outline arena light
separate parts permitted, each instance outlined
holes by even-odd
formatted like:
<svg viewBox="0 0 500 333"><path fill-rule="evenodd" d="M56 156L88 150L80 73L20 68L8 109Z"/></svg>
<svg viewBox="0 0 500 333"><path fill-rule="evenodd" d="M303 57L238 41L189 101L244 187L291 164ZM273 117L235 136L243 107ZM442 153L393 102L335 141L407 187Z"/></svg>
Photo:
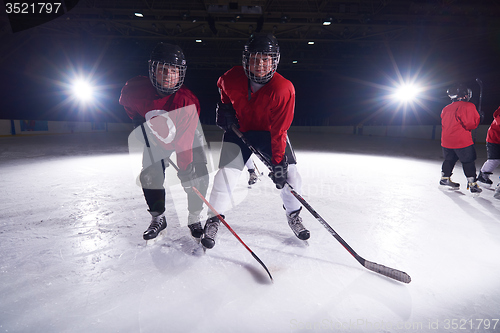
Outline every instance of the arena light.
<svg viewBox="0 0 500 333"><path fill-rule="evenodd" d="M403 83L396 87L396 88L392 96L394 98L402 102L406 103L414 101L422 90L418 85L410 83Z"/></svg>
<svg viewBox="0 0 500 333"><path fill-rule="evenodd" d="M78 79L73 82L72 87L72 92L76 99L80 100L82 102L87 102L92 100L93 98L93 88L91 84L89 82L82 79Z"/></svg>

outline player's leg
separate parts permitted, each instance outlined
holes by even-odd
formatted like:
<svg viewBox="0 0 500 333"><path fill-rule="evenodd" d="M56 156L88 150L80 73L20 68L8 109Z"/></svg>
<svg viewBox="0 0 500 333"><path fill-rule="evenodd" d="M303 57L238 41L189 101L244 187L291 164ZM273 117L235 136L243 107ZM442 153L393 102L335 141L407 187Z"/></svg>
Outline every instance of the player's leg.
<svg viewBox="0 0 500 333"><path fill-rule="evenodd" d="M440 185L448 187L452 189L459 189L460 185L459 183L456 183L451 180L451 176L456 163L458 161L458 157L456 154L454 149L443 148L443 154L444 160L442 164L441 176Z"/></svg>

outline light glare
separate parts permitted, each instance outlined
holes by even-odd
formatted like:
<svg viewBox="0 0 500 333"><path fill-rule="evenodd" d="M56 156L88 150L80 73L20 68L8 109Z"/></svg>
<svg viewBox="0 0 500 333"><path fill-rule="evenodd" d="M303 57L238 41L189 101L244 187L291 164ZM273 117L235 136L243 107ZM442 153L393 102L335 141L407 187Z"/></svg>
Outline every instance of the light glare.
<svg viewBox="0 0 500 333"><path fill-rule="evenodd" d="M91 86L88 82L81 80L77 80L73 85L73 93L79 100L83 101L87 101L91 99L93 94L93 90Z"/></svg>
<svg viewBox="0 0 500 333"><path fill-rule="evenodd" d="M415 99L418 95L421 89L418 87L412 84L404 84L397 88L397 89L394 94L393 97L401 101L405 102L409 102L415 100Z"/></svg>

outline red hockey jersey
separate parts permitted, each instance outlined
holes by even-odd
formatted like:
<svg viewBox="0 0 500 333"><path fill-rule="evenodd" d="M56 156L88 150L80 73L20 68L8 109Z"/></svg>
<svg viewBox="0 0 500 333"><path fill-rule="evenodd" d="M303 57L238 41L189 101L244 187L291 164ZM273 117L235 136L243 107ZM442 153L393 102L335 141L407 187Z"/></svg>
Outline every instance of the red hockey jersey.
<svg viewBox="0 0 500 333"><path fill-rule="evenodd" d="M149 78L144 76L138 76L129 80L122 89L119 103L124 106L127 113L131 119L139 117L144 118L148 120L147 124L158 139L158 143L162 145L166 150L176 150L178 167L184 171L193 160L192 150L195 131L198 125L200 105L198 99L190 90L183 86L174 94L165 97L161 97L151 83ZM169 115L166 118L162 114Z"/></svg>
<svg viewBox="0 0 500 333"><path fill-rule="evenodd" d="M487 135L486 141L490 143L499 144L500 144L500 106L494 113L493 115L494 119L490 126L488 130Z"/></svg>
<svg viewBox="0 0 500 333"><path fill-rule="evenodd" d="M276 164L281 162L285 152L287 132L293 120L295 103L295 90L293 84L278 73L275 73L271 80L256 92L249 95L248 79L244 71L242 66L235 66L220 77L217 84L220 90L221 97L221 101L226 104L231 103L236 111L237 118L242 132L251 131L269 131L271 135L272 162Z"/></svg>
<svg viewBox="0 0 500 333"><path fill-rule="evenodd" d="M444 107L441 113L442 123L441 146L445 148L455 149L462 148L472 145L473 143L471 132L472 130L477 128L480 121L480 117L474 103L463 101L456 101Z"/></svg>

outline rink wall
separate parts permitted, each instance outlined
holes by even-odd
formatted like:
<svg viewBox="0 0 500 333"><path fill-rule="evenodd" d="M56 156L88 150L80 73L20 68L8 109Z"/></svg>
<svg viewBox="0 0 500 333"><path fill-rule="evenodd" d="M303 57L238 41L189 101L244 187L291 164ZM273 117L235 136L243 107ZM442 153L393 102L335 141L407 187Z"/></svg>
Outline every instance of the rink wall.
<svg viewBox="0 0 500 333"><path fill-rule="evenodd" d="M82 122L58 121L47 121L15 120L4 120L0 119L0 136L19 135L32 135L55 134L81 132L110 132L131 131L133 128L132 124L128 123Z"/></svg>
<svg viewBox="0 0 500 333"><path fill-rule="evenodd" d="M0 136L52 134L82 132L115 132L126 131L130 132L133 128L132 123L106 123L84 122L46 121L6 120L0 120ZM335 134L356 135L382 137L409 138L418 139L440 140L441 130L441 125L419 125L405 126L381 125L379 126L292 126L289 131L294 132L329 133ZM480 143L484 143L489 125L480 125L475 132L476 142ZM221 131L218 127L214 125L203 125L204 131Z"/></svg>
<svg viewBox="0 0 500 333"><path fill-rule="evenodd" d="M303 126L292 126L288 132L300 132L325 133L346 134L366 136L383 137L408 138L417 139L440 140L441 136L441 125L410 125L404 126L381 125L377 126ZM480 125L473 133L477 143L485 143L486 136L489 125Z"/></svg>

